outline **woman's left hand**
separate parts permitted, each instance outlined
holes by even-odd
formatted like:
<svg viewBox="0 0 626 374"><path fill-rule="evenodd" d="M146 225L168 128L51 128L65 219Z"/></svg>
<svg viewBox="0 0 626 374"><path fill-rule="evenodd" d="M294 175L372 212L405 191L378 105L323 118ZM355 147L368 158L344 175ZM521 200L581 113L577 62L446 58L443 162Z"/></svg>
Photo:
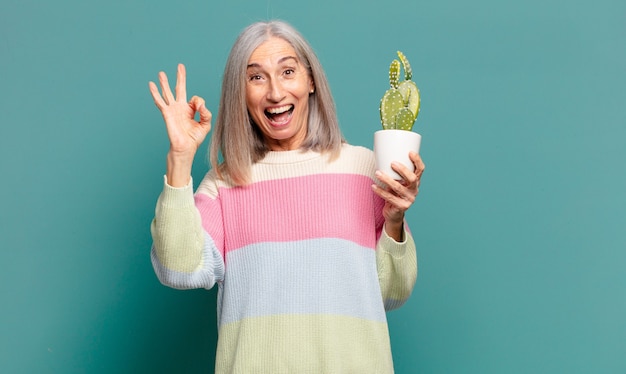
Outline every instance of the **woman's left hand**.
<svg viewBox="0 0 626 374"><path fill-rule="evenodd" d="M409 157L415 167L415 171L411 172L407 167L399 163L392 163L392 169L398 173L404 180L398 181L379 171L376 172L376 178L387 187L383 188L375 184L372 187L374 192L386 201L383 210L383 215L385 219L385 227L387 234L400 242L402 239L402 227L406 210L412 205L419 191L420 180L425 169L425 166L419 154L410 151Z"/></svg>

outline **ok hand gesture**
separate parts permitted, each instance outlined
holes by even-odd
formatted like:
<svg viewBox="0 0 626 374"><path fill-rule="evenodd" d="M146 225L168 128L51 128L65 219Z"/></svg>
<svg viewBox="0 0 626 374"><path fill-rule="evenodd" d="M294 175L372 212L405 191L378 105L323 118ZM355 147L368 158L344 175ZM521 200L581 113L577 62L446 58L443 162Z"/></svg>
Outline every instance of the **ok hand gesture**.
<svg viewBox="0 0 626 374"><path fill-rule="evenodd" d="M195 95L187 103L186 90L186 73L184 65L178 64L177 79L174 96L170 88L165 72L159 72L159 79L162 95L154 82L149 82L149 88L155 103L161 112L166 124L170 147L167 160L167 180L170 185L176 187L183 187L189 182L194 157L197 150L206 137L211 128L212 113L205 107L205 100ZM194 120L197 112L199 116L199 121Z"/></svg>
<svg viewBox="0 0 626 374"><path fill-rule="evenodd" d="M154 82L149 82L149 88L155 103L161 112L166 124L168 136L170 141L170 152L179 155L194 156L197 149L204 140L210 130L212 114L205 106L205 100L198 96L193 96L189 102L187 102L186 91L186 72L183 64L179 64L177 72L177 81L175 89L175 96L173 95L168 82L167 75L163 72L159 72L159 80L162 92L162 96ZM199 113L199 122L194 119L196 113Z"/></svg>

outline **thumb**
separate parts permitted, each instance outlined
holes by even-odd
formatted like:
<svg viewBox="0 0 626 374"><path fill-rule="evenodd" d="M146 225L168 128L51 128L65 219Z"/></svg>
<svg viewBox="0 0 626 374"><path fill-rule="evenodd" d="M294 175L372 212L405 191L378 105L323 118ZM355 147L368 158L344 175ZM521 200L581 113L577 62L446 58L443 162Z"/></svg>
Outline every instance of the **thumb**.
<svg viewBox="0 0 626 374"><path fill-rule="evenodd" d="M210 125L212 118L212 114L202 102L198 109L198 112L200 116L200 121L199 121L201 125L206 125L210 126Z"/></svg>
<svg viewBox="0 0 626 374"><path fill-rule="evenodd" d="M189 102L194 111L198 113L200 117L199 124L203 126L210 126L211 118L212 120L212 115L210 111L206 108L204 99L198 96L193 96Z"/></svg>

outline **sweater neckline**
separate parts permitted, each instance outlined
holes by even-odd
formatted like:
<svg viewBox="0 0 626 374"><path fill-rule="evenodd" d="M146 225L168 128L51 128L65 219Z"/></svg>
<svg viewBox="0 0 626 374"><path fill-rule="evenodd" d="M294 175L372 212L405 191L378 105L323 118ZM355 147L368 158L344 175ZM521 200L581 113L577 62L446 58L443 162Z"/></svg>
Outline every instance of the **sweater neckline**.
<svg viewBox="0 0 626 374"><path fill-rule="evenodd" d="M310 150L306 150L296 149L298 150L278 151L269 151L262 160L259 161L259 163L266 164L292 164L306 161L320 157L321 153L314 151Z"/></svg>

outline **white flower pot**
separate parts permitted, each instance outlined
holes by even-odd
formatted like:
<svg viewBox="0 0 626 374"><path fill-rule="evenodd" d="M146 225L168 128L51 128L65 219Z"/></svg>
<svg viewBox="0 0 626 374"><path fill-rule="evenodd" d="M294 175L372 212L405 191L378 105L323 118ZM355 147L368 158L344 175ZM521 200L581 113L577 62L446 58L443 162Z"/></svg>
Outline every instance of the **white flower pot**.
<svg viewBox="0 0 626 374"><path fill-rule="evenodd" d="M419 154L421 139L421 135L412 131L402 130L380 130L375 132L374 137L374 151L377 165L377 169L397 180L404 179L391 168L391 163L395 161L404 165L410 170L414 172L415 168L409 157L410 150Z"/></svg>

